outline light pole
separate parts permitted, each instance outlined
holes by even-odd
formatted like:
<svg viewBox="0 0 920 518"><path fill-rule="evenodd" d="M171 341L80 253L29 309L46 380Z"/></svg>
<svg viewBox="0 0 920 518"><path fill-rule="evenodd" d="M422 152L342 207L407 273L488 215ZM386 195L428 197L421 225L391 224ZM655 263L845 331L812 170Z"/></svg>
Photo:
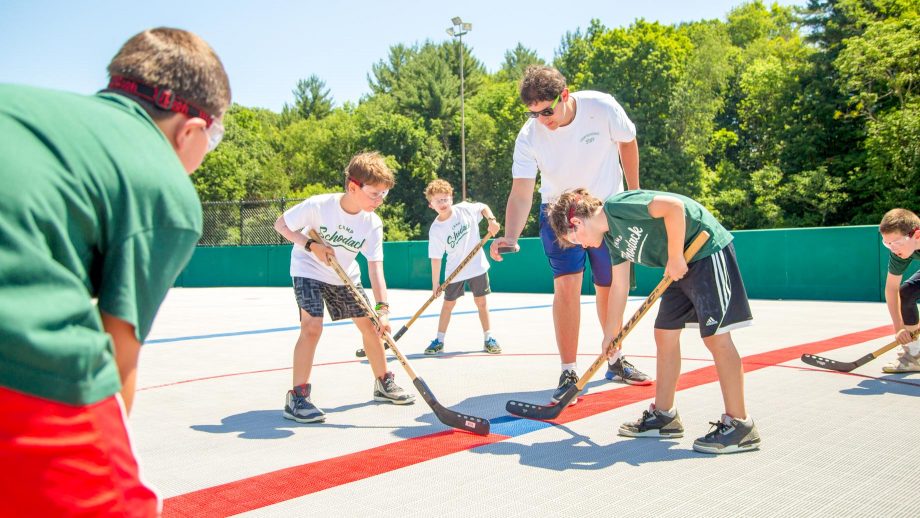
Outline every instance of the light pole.
<svg viewBox="0 0 920 518"><path fill-rule="evenodd" d="M464 99L464 62L463 55L462 36L470 32L472 28L472 24L463 22L459 15L450 19L454 26L446 29L448 36L459 38L460 73L461 85L460 89L461 99L461 158L462 190L462 198L464 202L467 198L466 185L465 154L465 122Z"/></svg>

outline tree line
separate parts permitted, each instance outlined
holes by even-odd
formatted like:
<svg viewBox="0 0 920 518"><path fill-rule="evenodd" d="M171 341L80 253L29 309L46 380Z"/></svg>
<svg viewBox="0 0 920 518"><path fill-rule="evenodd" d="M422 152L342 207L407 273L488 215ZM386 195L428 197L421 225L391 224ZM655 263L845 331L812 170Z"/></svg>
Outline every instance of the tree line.
<svg viewBox="0 0 920 518"><path fill-rule="evenodd" d="M640 19L627 27L609 29L596 19L586 28L565 33L551 63L565 75L572 90L601 90L614 96L637 125L642 188L678 192L698 199L731 229L876 224L885 211L897 206L920 210L920 3L915 0L810 0L805 7L766 6L762 1L747 2L729 11L724 19L667 25ZM430 179L445 178L460 192L460 43L453 41L393 45L368 73L370 92L357 103L336 104L322 79L313 74L297 83L292 102L279 113L234 104L225 116L226 137L192 178L203 201L297 198L342 190L342 171L353 153L373 149L385 154L398 182L380 210L388 240L424 239L433 216L422 193ZM487 70L471 48L464 46L467 185L469 198L489 204L502 221L510 185L513 144L526 115L516 87L525 67L546 62L520 42L494 73ZM523 235L536 236L535 210Z"/></svg>

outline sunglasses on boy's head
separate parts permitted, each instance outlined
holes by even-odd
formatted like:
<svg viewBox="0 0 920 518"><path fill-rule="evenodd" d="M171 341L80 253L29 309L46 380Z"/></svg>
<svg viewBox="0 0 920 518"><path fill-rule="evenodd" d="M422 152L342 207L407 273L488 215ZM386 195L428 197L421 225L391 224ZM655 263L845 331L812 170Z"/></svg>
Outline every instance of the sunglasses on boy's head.
<svg viewBox="0 0 920 518"><path fill-rule="evenodd" d="M358 185L361 190L367 195L371 198L375 200L381 199L385 199L389 192L389 189L380 191L375 190L361 182L349 176L348 179L349 181Z"/></svg>
<svg viewBox="0 0 920 518"><path fill-rule="evenodd" d="M537 118L541 116L549 117L554 114L554 109L561 97L561 92L554 100L550 106L550 107L544 109L536 112L527 110L526 113L531 118Z"/></svg>
<svg viewBox="0 0 920 518"><path fill-rule="evenodd" d="M222 140L224 133L224 128L222 124L222 115L217 117L177 96L170 89L151 86L120 76L112 76L108 86L108 90L116 90L128 93L151 103L159 109L181 113L189 117L196 117L206 121L205 129L209 142L208 152L213 151Z"/></svg>
<svg viewBox="0 0 920 518"><path fill-rule="evenodd" d="M914 236L914 235L920 228L915 228L906 235L898 239L894 240L890 242L885 242L883 239L882 243L886 248L890 249L894 246L898 246L902 245Z"/></svg>

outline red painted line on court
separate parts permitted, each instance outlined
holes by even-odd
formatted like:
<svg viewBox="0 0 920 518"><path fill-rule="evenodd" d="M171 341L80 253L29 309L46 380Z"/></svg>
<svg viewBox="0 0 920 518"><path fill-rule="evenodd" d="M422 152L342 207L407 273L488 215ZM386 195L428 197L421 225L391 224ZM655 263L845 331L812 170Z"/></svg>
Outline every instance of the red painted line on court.
<svg viewBox="0 0 920 518"><path fill-rule="evenodd" d="M463 432L446 431L420 437L408 439L339 457L296 466L166 499L164 503L163 516L228 516L256 509L363 479L448 455L504 440L507 436L494 434L484 437Z"/></svg>
<svg viewBox="0 0 920 518"><path fill-rule="evenodd" d="M275 471L169 498L164 501L163 516L226 516L250 511L334 487L368 478L444 456L505 440L508 436L493 434L486 438L451 430L396 442L342 456ZM815 354L860 343L893 334L893 328L889 325L804 344L748 356L743 358L745 372L750 372L800 358L804 353ZM628 386L583 396L578 405L568 408L553 423L564 424L654 397L655 386ZM677 387L678 391L718 381L716 369L713 365L683 373Z"/></svg>

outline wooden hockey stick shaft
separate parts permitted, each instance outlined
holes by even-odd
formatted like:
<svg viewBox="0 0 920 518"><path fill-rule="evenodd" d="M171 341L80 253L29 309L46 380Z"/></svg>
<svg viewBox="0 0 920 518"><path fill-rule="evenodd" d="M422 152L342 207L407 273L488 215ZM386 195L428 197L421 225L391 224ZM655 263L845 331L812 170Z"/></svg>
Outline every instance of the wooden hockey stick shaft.
<svg viewBox="0 0 920 518"><path fill-rule="evenodd" d="M439 287L437 294L432 294L429 298L411 318L407 323L405 323L398 332L394 334L393 339L397 342L408 329L421 315L433 301L437 299L440 294L445 290L452 281L466 266L479 251L480 251L487 241L493 237L492 233L487 233L472 250L449 275Z"/></svg>

